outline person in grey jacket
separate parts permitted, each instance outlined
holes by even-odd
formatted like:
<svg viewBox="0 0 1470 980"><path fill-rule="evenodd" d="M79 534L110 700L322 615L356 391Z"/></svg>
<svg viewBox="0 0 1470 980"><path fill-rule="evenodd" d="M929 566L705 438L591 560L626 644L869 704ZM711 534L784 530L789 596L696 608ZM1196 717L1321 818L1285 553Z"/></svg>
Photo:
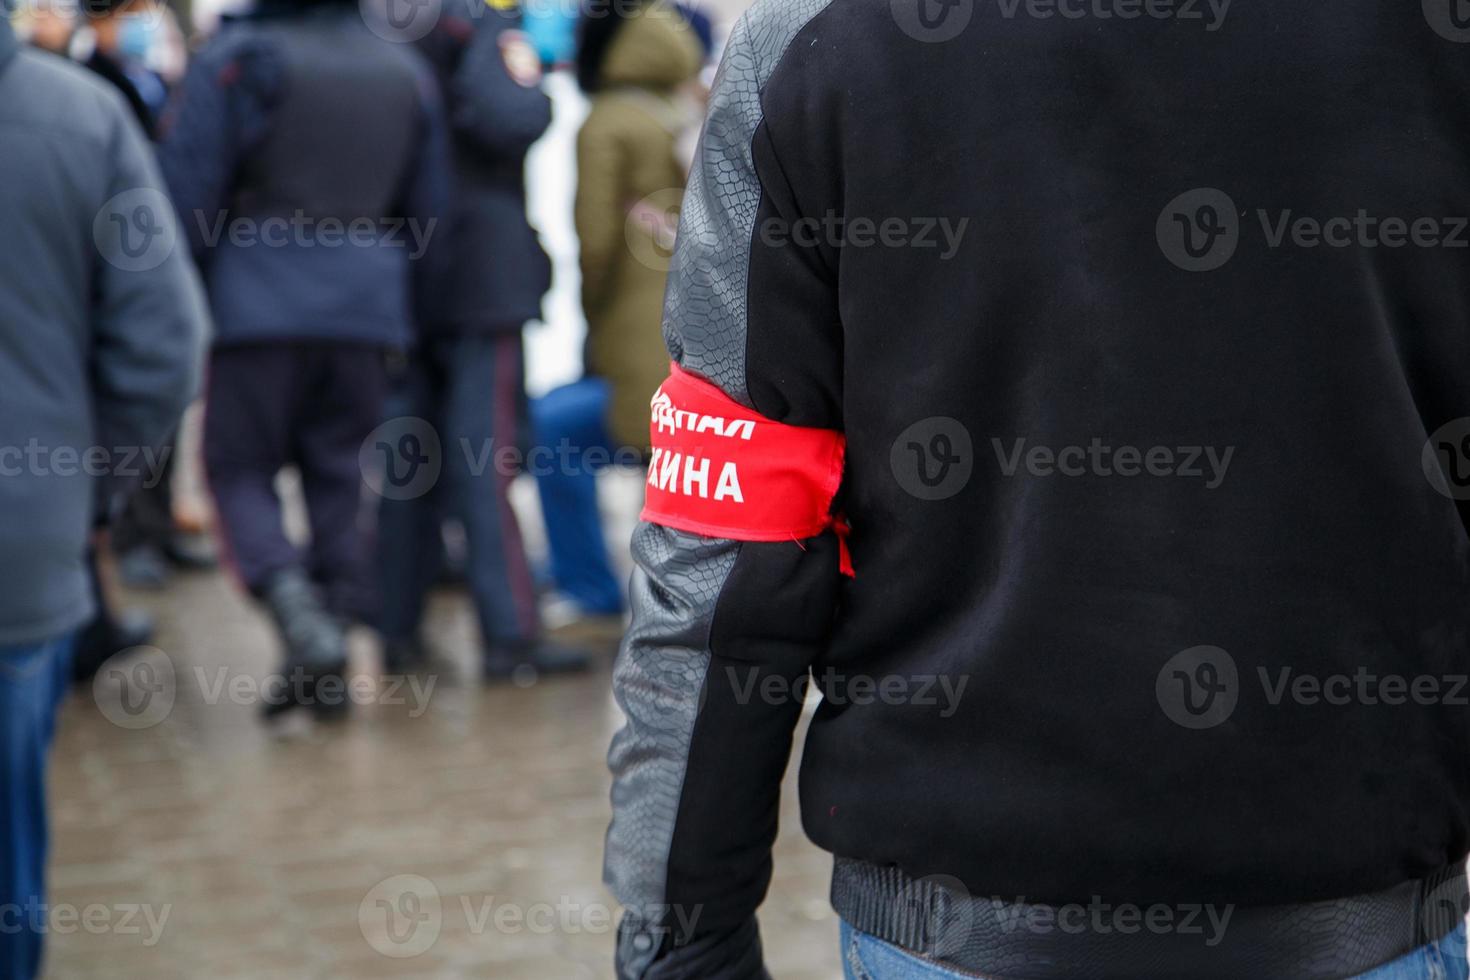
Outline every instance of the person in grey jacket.
<svg viewBox="0 0 1470 980"><path fill-rule="evenodd" d="M46 855L45 766L57 705L66 687L71 636L94 613L85 560L89 529L117 495L158 463L142 451L163 441L196 391L207 319L202 295L144 136L121 97L102 81L54 56L21 48L6 18L0 15L0 208L7 232L0 240L0 514L0 786L0 977L29 979L39 973L45 922L43 879Z"/></svg>

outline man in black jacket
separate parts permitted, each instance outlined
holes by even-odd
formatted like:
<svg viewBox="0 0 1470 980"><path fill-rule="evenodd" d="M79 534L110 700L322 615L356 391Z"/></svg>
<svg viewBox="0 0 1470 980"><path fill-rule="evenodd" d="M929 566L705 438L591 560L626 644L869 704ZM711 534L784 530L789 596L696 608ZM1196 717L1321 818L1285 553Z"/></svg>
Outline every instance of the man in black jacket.
<svg viewBox="0 0 1470 980"><path fill-rule="evenodd" d="M144 136L117 93L87 73L49 54L21 50L0 6L0 206L7 232L0 240L0 514L0 797L0 977L28 980L38 974L48 912L43 892L46 853L45 766L58 703L67 689L74 633L95 611L86 558L89 529L107 501L151 472L152 450L175 424L197 389L207 318L201 293Z"/></svg>
<svg viewBox="0 0 1470 980"><path fill-rule="evenodd" d="M1261 5L793 0L757 3L731 37L684 210L664 324L676 370L655 401L648 511L636 537L635 615L614 678L628 724L615 739L606 879L627 909L618 949L622 977L746 978L763 975L754 916L770 881L778 790L808 682L822 690L802 759L801 804L806 832L836 858L832 899L845 924L845 963L853 978L1464 977L1465 856L1470 847L1470 729L1464 704L1470 649L1470 158L1470 32L1450 2ZM849 526L852 578L839 573Z"/></svg>
<svg viewBox="0 0 1470 980"><path fill-rule="evenodd" d="M384 492L379 525L381 620L388 670L416 668L433 661L420 634L426 594L438 575L442 549L441 523L447 515L461 519L468 544L467 575L481 630L486 679L586 669L588 658L543 639L535 588L508 490L522 463L527 428L522 329L541 315L541 301L550 284L550 262L526 216L525 155L551 122L551 103L541 88L540 61L521 29L521 11L513 1L488 4L470 0L449 5L417 43L437 73L450 122L456 178L455 197L445 237L434 244L444 264L445 283L389 405L390 446L418 446L414 430L427 421L443 455L440 480Z"/></svg>

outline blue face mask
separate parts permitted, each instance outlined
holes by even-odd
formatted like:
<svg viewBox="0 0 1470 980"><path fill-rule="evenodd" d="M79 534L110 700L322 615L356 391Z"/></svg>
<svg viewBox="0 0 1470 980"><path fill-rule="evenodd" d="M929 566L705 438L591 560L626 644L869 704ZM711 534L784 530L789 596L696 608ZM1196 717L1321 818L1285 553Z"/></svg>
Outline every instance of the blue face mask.
<svg viewBox="0 0 1470 980"><path fill-rule="evenodd" d="M139 14L124 15L117 35L119 52L126 57L140 63L145 61L154 44L158 31L153 19L147 15Z"/></svg>

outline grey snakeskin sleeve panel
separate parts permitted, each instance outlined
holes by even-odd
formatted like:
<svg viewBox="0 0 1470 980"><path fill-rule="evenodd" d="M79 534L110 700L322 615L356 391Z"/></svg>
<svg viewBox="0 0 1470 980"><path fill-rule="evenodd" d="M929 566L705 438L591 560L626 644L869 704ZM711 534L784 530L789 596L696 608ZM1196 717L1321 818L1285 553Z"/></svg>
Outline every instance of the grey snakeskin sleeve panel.
<svg viewBox="0 0 1470 980"><path fill-rule="evenodd" d="M736 401L750 407L745 358L751 250L762 189L753 161L752 142L762 120L761 92L793 40L833 0L760 0L734 28L711 95L708 117L684 200L667 293L663 329L670 355L683 367L711 381Z"/></svg>
<svg viewBox="0 0 1470 980"><path fill-rule="evenodd" d="M679 911L667 909L669 862L696 722L710 662L710 632L718 599L740 551L740 544L643 524L634 535L633 553L637 566L631 588L633 623L620 651L614 673L615 696L627 719L610 748L613 818L607 839L604 879L635 924L654 926ZM666 301L664 335L674 361L717 385L730 397L749 406L746 376L747 294L753 231L763 192L750 148L762 119L760 91L795 36L831 0L762 0L735 26L714 88L709 114L686 197ZM634 946L650 940L637 929L627 930L619 955L621 975L642 975L658 950Z"/></svg>
<svg viewBox="0 0 1470 980"><path fill-rule="evenodd" d="M645 522L634 532L633 551L638 567L631 586L632 624L619 653L612 680L616 698L627 720L612 742L608 760L615 779L612 792L613 820L608 834L605 881L629 913L645 921L658 922L664 911L668 860L700 697L710 661L709 635L718 598L741 547L735 542L704 538Z"/></svg>

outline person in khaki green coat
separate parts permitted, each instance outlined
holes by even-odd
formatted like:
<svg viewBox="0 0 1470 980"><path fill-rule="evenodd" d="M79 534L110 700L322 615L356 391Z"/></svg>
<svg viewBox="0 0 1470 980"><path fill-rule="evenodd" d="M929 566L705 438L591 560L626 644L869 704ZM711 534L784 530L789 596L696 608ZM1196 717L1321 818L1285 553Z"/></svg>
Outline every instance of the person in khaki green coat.
<svg viewBox="0 0 1470 980"><path fill-rule="evenodd" d="M584 612L596 615L621 613L622 589L610 570L597 504L595 471L609 462L641 464L649 449L649 400L669 370L661 329L662 303L688 165L681 143L697 122L697 79L707 53L685 13L661 0L636 4L599 2L583 16L578 55L578 81L591 97L591 109L579 135L575 222L581 245L582 296L587 323L586 379L549 393L532 408L538 444L553 452L548 464L531 467L538 477L551 550L552 574L559 589Z"/></svg>
<svg viewBox="0 0 1470 980"><path fill-rule="evenodd" d="M582 297L588 324L588 371L610 382L609 430L618 445L647 448L649 397L667 374L667 355L660 328L666 277L688 164L679 154L679 140L690 125L688 99L680 99L680 89L698 75L704 53L692 28L676 8L659 2L624 20L607 47L592 87L592 108L578 139L579 182L574 216L581 245Z"/></svg>

